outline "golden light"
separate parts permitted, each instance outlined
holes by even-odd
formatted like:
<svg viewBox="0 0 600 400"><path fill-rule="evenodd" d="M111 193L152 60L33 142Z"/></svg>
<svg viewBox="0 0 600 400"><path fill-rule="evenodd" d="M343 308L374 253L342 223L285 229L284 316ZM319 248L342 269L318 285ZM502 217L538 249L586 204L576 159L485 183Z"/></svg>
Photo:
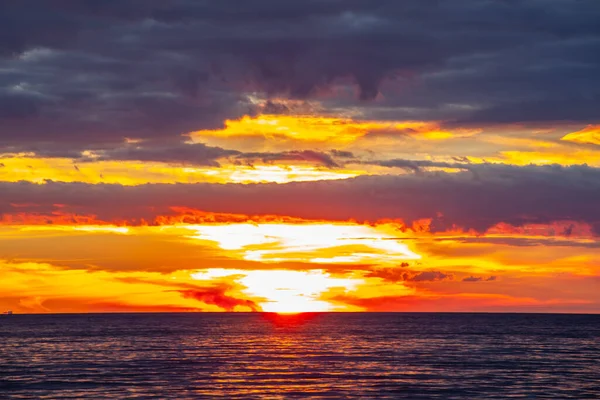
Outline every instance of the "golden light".
<svg viewBox="0 0 600 400"><path fill-rule="evenodd" d="M243 296L255 299L263 311L268 312L288 313L333 311L341 307L319 298L322 294L331 289L337 288L345 292L356 290L357 285L364 283L364 279L352 278L343 278L333 277L328 273L322 270L298 271L282 270L205 269L195 272L190 275L193 280L212 281L220 279L227 281L233 281L246 288L242 290Z"/></svg>
<svg viewBox="0 0 600 400"><path fill-rule="evenodd" d="M183 298L178 292L165 290L160 285L161 279L176 279L178 274L166 274L143 272L116 272L99 270L92 273L84 268L66 268L40 262L25 262L9 261L0 259L0 293L6 294L17 293L9 307L19 313L78 312L106 311L107 308L120 307L125 310L166 310L177 311L199 309L197 300ZM203 306L203 310L220 311L218 306Z"/></svg>
<svg viewBox="0 0 600 400"><path fill-rule="evenodd" d="M320 270L304 271L272 270L270 271L250 271L242 278L237 281L248 288L244 292L248 295L266 299L265 301L259 303L263 311L283 313L314 312L335 311L336 306L326 301L319 299L320 295L332 288L342 288L346 291L354 290L363 281L358 279L351 279L335 278Z"/></svg>
<svg viewBox="0 0 600 400"><path fill-rule="evenodd" d="M189 134L193 142L204 142L208 137L225 138L258 137L267 139L275 144L279 141L293 140L320 143L328 142L332 144L340 145L349 144L370 133L375 132L408 134L433 140L441 140L451 138L457 133L461 135L478 133L480 130L461 130L461 132L452 132L442 129L438 123L421 121L364 121L347 118L328 117L309 115L278 115L265 114L254 117L246 116L237 120L226 120L224 129L195 131Z"/></svg>
<svg viewBox="0 0 600 400"><path fill-rule="evenodd" d="M577 143L590 144L600 145L600 125L588 125L587 127L579 131L569 133L560 139L564 141L569 141Z"/></svg>
<svg viewBox="0 0 600 400"><path fill-rule="evenodd" d="M235 183L250 183L271 182L280 183L309 181L346 179L365 174L366 171L337 169L331 169L302 165L292 165L286 166L272 165L257 165L252 168L240 168L233 171L229 177L229 181Z"/></svg>
<svg viewBox="0 0 600 400"><path fill-rule="evenodd" d="M296 261L314 263L353 263L366 262L380 264L392 264L400 261L419 259L420 255L414 252L391 233L381 230L377 227L350 223L309 223L297 224L275 223L242 223L238 224L189 225L182 227L196 232L189 238L214 242L223 250L228 250L231 255L250 261L271 262Z"/></svg>
<svg viewBox="0 0 600 400"><path fill-rule="evenodd" d="M23 232L34 231L39 231L48 232L53 231L74 232L81 231L79 232L98 233L107 233L126 234L130 233L130 227L123 227L108 225L34 225L26 225L24 226L18 226L18 229Z"/></svg>
<svg viewBox="0 0 600 400"><path fill-rule="evenodd" d="M531 164L544 165L552 164L567 165L577 165L585 163L591 166L600 166L600 152L586 149L572 149L574 150L554 151L555 152L547 151L506 151L500 152L501 156L498 160L500 162L507 162L514 165L527 165Z"/></svg>
<svg viewBox="0 0 600 400"><path fill-rule="evenodd" d="M368 173L363 170L350 170L342 168L331 169L308 164L300 161L296 164L266 165L257 164L250 166L229 164L224 160L219 167L194 167L154 162L120 161L93 161L75 165L73 160L53 158L14 157L12 158L0 158L0 163L4 165L0 170L0 180L10 182L25 181L42 184L47 180L66 182L105 183L127 185L139 185L147 183L252 183L274 182L279 183L322 180L345 179Z"/></svg>

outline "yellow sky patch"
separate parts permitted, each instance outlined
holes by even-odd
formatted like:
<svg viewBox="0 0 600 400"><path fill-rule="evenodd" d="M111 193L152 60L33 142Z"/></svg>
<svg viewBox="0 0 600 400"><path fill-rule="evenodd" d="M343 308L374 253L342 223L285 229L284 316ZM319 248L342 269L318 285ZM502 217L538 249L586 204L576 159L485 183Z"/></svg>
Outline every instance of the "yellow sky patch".
<svg viewBox="0 0 600 400"><path fill-rule="evenodd" d="M587 164L591 166L600 166L600 152L589 150L577 150L573 149L568 151L504 151L500 152L501 157L495 158L490 158L489 161L497 161L520 166L532 164L541 165L555 164L564 165L574 165Z"/></svg>
<svg viewBox="0 0 600 400"><path fill-rule="evenodd" d="M14 182L23 181L42 183L47 180L70 182L81 182L94 184L103 183L127 185L138 185L148 183L242 183L274 182L279 183L339 179L345 179L368 173L359 169L332 169L301 163L294 165L236 165L224 163L221 167L191 167L172 165L165 163L129 161L98 161L75 164L73 160L60 158L45 158L15 157L0 159L4 166L0 168L0 181Z"/></svg>
<svg viewBox="0 0 600 400"><path fill-rule="evenodd" d="M347 118L326 117L306 115L273 115L266 114L255 117L245 116L238 120L226 120L224 129L196 131L189 134L193 141L202 142L207 138L229 138L260 137L276 142L289 140L319 144L327 143L340 146L347 145L368 134L373 133L412 135L432 140L441 140L453 137L456 133L441 128L439 124L434 122L414 121L359 121ZM479 130L469 130L470 133L477 133ZM459 134L465 134L466 130L461 130Z"/></svg>

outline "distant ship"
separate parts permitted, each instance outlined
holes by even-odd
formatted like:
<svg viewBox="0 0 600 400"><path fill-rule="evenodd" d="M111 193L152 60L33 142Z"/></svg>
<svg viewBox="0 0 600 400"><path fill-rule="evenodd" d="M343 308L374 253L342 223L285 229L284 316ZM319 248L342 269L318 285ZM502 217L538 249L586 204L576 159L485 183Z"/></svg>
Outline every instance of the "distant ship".
<svg viewBox="0 0 600 400"><path fill-rule="evenodd" d="M4 311L3 315L12 315L13 313L13 311L9 310L5 312Z"/></svg>

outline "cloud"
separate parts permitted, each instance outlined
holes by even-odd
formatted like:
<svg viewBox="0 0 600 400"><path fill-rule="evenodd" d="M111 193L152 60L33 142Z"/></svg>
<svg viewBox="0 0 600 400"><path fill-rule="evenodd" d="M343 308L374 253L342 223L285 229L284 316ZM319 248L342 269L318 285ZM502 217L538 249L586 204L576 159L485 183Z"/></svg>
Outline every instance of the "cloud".
<svg viewBox="0 0 600 400"><path fill-rule="evenodd" d="M577 143L590 144L600 145L600 125L588 125L587 127L579 131L569 133L560 139L560 140L573 142Z"/></svg>
<svg viewBox="0 0 600 400"><path fill-rule="evenodd" d="M452 275L446 274L439 271L425 271L417 274L409 279L409 281L416 282L438 281L448 279L452 279Z"/></svg>
<svg viewBox="0 0 600 400"><path fill-rule="evenodd" d="M487 278L482 277L470 276L462 279L463 282L471 282L494 281L498 280L496 276L491 276Z"/></svg>
<svg viewBox="0 0 600 400"><path fill-rule="evenodd" d="M216 305L223 308L227 311L232 311L238 305L248 306L253 311L257 311L258 307L255 303L249 300L237 299L224 293L232 288L230 284L221 283L216 285L204 287L189 282L173 281L148 278L130 277L115 277L114 279L121 282L131 284L143 284L157 286L163 288L176 288L178 293L182 294L184 298L193 298L208 304ZM234 277L236 275L229 275L228 278Z"/></svg>
<svg viewBox="0 0 600 400"><path fill-rule="evenodd" d="M232 312L237 306L248 308L252 311L260 311L260 308L254 301L246 299L240 299L226 294L228 287L215 287L211 288L190 290L182 290L180 292L184 298L191 298L206 304L216 305L226 311Z"/></svg>
<svg viewBox="0 0 600 400"><path fill-rule="evenodd" d="M593 231L592 234L580 240L576 239L571 240L567 240L559 234L555 237L544 238L542 237L533 238L523 237L465 237L457 237L453 238L457 243L468 244L472 243L477 244L503 245L515 247L537 247L541 246L548 247L571 247L588 248L592 249L596 248L600 248L600 243L596 242ZM487 234L495 235L494 233L488 230ZM444 240L448 239L440 239Z"/></svg>
<svg viewBox="0 0 600 400"><path fill-rule="evenodd" d="M501 222L516 226L547 223L567 220L589 224L597 234L600 230L600 210L597 206L600 202L600 170L584 166L533 166L517 167L502 165L480 164L467 171L455 173L440 172L394 176L366 176L337 181L299 182L284 184L148 184L130 187L121 185L48 182L42 185L20 182L12 183L0 182L0 213L4 214L32 212L42 214L56 211L76 215L95 215L97 219L105 221L152 221L158 216L172 213L172 207L185 207L209 212L251 215L275 215L317 220L339 220L376 221L382 219L402 219L408 224L424 219L430 219L429 230L444 231L457 227L483 232ZM13 204L28 204L35 198L36 207L14 207Z"/></svg>
<svg viewBox="0 0 600 400"><path fill-rule="evenodd" d="M329 152L332 154L332 155L337 157L349 159L353 158L356 156L352 153L353 152L334 149Z"/></svg>
<svg viewBox="0 0 600 400"><path fill-rule="evenodd" d="M201 268L222 268L242 270L253 270L280 269L301 271L315 269L315 264L305 260L294 261L289 259L271 263L266 263L244 259L233 253L218 248L214 242L198 239L190 240L189 236L196 232L175 227L145 227L129 228L123 231L109 227L94 229L74 229L53 225L38 226L33 230L16 226L4 226L0 231L4 238L0 243L0 261L5 260L51 264L62 271L80 269L97 272L101 271L114 272L154 272L162 274ZM353 269L369 269L370 265L355 263L337 264L333 263L318 263L318 267L333 273L343 273ZM168 281L143 281L128 277L126 283L145 283L166 286L170 286ZM174 282L174 287L180 289L198 289L198 286L184 286ZM191 222L209 224L216 221L207 220ZM108 257L106 248L111 249Z"/></svg>
<svg viewBox="0 0 600 400"><path fill-rule="evenodd" d="M596 0L569 0L488 2L478 0L406 1L319 1L287 2L264 0L238 5L237 12L216 2L135 0L41 2L26 0L0 4L0 122L3 127L0 146L24 146L60 142L65 149L75 146L119 141L124 138L172 138L194 130L219 128L224 120L257 113L261 108L248 99L250 95L322 99L325 109L355 109L364 117L380 119L443 120L457 124L565 121L588 123L598 122L600 31L597 26L600 8Z"/></svg>
<svg viewBox="0 0 600 400"><path fill-rule="evenodd" d="M418 160L396 159L390 159L392 160L374 161L365 162L365 164L379 165L381 166L393 168L402 168L414 172L421 172L424 168L431 167L442 168L465 169L470 169L469 167L468 158L466 162L455 163L447 162L442 162L427 160Z"/></svg>
<svg viewBox="0 0 600 400"><path fill-rule="evenodd" d="M225 149L218 147L213 147L200 143L193 144L177 143L144 143L142 144L133 144L123 147L119 147L98 152L92 157L83 158L86 161L103 161L107 160L118 161L138 161L161 162L179 164L187 164L201 166L219 166L218 159L240 154L242 154L238 151Z"/></svg>
<svg viewBox="0 0 600 400"><path fill-rule="evenodd" d="M237 158L244 159L248 162L250 162L254 159L260 159L264 163L288 161L302 161L324 166L330 168L339 167L338 163L330 155L320 151L310 150L294 150L277 153L245 153Z"/></svg>
<svg viewBox="0 0 600 400"><path fill-rule="evenodd" d="M439 271L411 271L403 269L391 268L382 268L369 271L365 276L367 277L380 278L388 282L432 282L436 281L449 280L453 279L453 276Z"/></svg>
<svg viewBox="0 0 600 400"><path fill-rule="evenodd" d="M446 311L459 312L472 311L483 312L513 312L517 309L521 312L554 312L577 313L597 313L600 305L597 301L591 301L575 299L537 298L513 295L486 293L460 293L456 294L440 294L396 296L360 297L349 295L336 295L332 300L361 307L368 311L397 311L424 312L438 312L442 309Z"/></svg>
<svg viewBox="0 0 600 400"><path fill-rule="evenodd" d="M122 312L130 313L147 312L198 312L203 310L199 307L188 307L175 305L155 303L156 304L135 304L124 301L117 301L80 297L72 297L62 296L55 298L42 299L38 296L32 296L24 293L20 295L0 295L0 304L2 304L3 309L12 310L19 313L91 313Z"/></svg>
<svg viewBox="0 0 600 400"><path fill-rule="evenodd" d="M314 150L295 150L276 152L246 152L198 143L188 143L178 140L155 140L135 141L127 142L98 144L87 147L72 146L67 150L60 144L54 143L42 145L20 146L4 146L5 157L16 157L21 153L27 152L38 158L68 158L78 162L124 161L157 162L195 166L220 167L218 160L227 158L237 164L252 164L256 162L269 163L292 162L304 162L329 168L341 167L333 157L347 159L353 157L351 152L333 150L329 152Z"/></svg>

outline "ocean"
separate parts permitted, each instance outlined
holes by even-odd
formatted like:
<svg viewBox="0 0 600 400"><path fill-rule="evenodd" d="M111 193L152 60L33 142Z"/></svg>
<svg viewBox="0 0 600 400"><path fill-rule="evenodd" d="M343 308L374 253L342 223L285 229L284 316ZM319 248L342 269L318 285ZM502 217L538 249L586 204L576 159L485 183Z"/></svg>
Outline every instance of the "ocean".
<svg viewBox="0 0 600 400"><path fill-rule="evenodd" d="M284 315L256 313L192 313L188 314L84 314L0 316L0 399L119 399L256 398L285 399L289 398L360 399L600 399L600 315L502 314L406 313L327 313Z"/></svg>

